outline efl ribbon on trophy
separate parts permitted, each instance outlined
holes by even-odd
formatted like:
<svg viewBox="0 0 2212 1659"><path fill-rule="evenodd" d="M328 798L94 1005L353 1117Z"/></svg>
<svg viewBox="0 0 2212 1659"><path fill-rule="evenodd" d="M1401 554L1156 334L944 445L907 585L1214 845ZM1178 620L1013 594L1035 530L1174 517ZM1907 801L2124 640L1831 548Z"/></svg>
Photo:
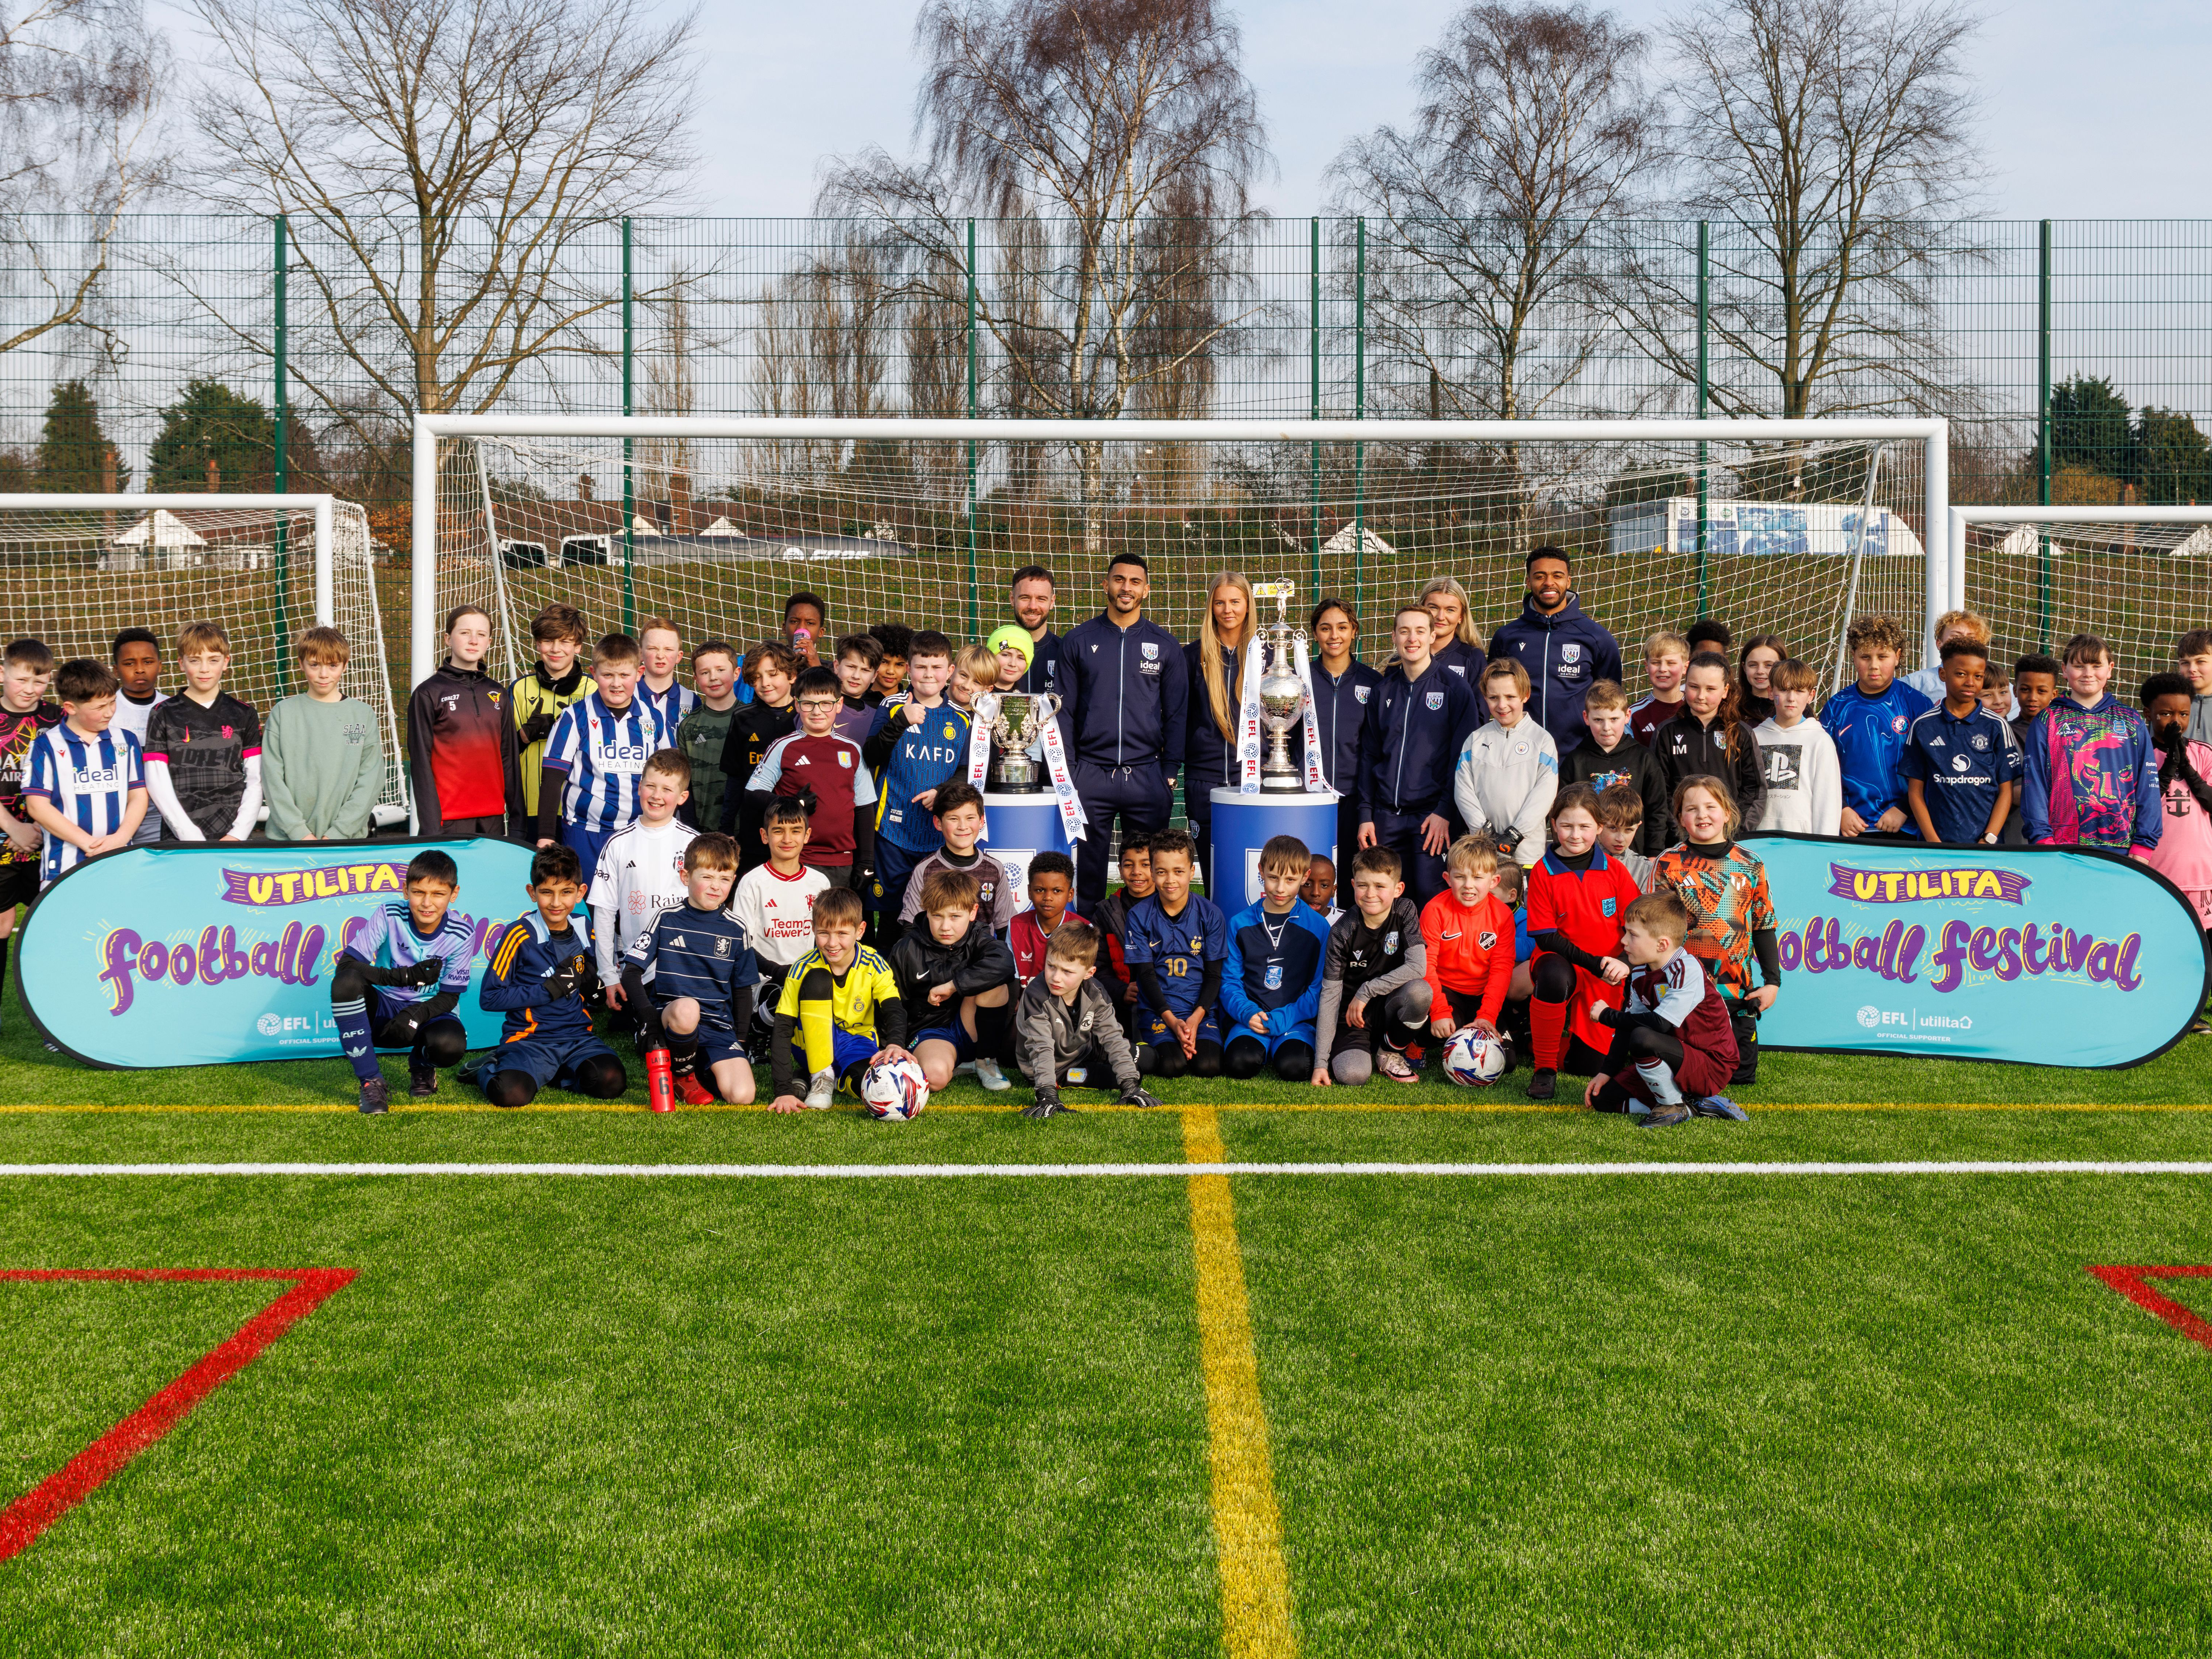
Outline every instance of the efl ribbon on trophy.
<svg viewBox="0 0 2212 1659"><path fill-rule="evenodd" d="M1085 839L1087 817L1077 795L1055 717L1043 722L1041 736L1053 792L1065 831L1071 842Z"/></svg>
<svg viewBox="0 0 2212 1659"><path fill-rule="evenodd" d="M1000 705L997 695L982 691L976 696L971 713L968 763L968 782L980 793L984 793L990 750L990 731Z"/></svg>
<svg viewBox="0 0 2212 1659"><path fill-rule="evenodd" d="M1261 763L1261 722L1259 687L1265 670L1263 635L1256 628L1247 643L1241 677L1238 721L1239 793L1248 794L1259 793Z"/></svg>
<svg viewBox="0 0 2212 1659"><path fill-rule="evenodd" d="M1307 654L1304 635L1297 635L1297 666L1303 690L1304 769L1306 790L1308 793L1341 794L1327 781L1318 734L1318 724L1310 659Z"/></svg>

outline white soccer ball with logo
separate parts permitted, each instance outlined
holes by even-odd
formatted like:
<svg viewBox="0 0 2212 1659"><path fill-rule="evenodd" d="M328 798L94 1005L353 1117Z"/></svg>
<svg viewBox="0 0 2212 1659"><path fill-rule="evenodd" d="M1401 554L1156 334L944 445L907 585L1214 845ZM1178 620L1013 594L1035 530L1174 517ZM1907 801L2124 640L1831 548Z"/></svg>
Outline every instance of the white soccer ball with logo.
<svg viewBox="0 0 2212 1659"><path fill-rule="evenodd" d="M863 1073L858 1092L872 1117L889 1121L908 1121L918 1115L925 1107L930 1093L921 1066L911 1058L890 1058L872 1064Z"/></svg>
<svg viewBox="0 0 2212 1659"><path fill-rule="evenodd" d="M1443 1062L1445 1073L1451 1082L1465 1086L1490 1086L1505 1073L1510 1065L1510 1051L1503 1037L1492 1037L1469 1026L1455 1032L1446 1045Z"/></svg>

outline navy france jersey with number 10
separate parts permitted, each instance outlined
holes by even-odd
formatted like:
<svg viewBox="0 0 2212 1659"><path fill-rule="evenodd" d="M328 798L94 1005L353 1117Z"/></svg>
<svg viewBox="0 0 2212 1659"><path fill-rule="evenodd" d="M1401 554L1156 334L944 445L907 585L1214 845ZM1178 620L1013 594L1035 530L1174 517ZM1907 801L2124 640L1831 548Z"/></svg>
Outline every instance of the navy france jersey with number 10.
<svg viewBox="0 0 2212 1659"><path fill-rule="evenodd" d="M1147 896L1131 908L1125 925L1124 955L1132 969L1148 962L1155 967L1168 1008L1152 1012L1186 1016L1197 1006L1206 963L1223 963L1228 953L1228 927L1221 910L1201 896L1191 894L1180 915L1168 917L1157 896Z"/></svg>
<svg viewBox="0 0 2212 1659"><path fill-rule="evenodd" d="M548 740L544 762L546 770L565 774L561 813L565 821L598 830L614 830L632 822L640 812L638 793L645 763L652 754L670 745L671 734L659 710L640 697L621 710L610 709L598 692L563 709Z"/></svg>
<svg viewBox="0 0 2212 1659"><path fill-rule="evenodd" d="M657 1006L686 996L699 1002L702 1024L734 1036L734 992L760 983L757 963L743 927L726 911L703 911L688 902L661 911L630 943L625 959L650 976L650 988Z"/></svg>
<svg viewBox="0 0 2212 1659"><path fill-rule="evenodd" d="M918 725L907 720L902 701L884 704L887 724L895 735L882 769L878 833L904 850L932 852L942 843L931 811L913 799L964 775L969 738L969 717L948 702L929 711Z"/></svg>

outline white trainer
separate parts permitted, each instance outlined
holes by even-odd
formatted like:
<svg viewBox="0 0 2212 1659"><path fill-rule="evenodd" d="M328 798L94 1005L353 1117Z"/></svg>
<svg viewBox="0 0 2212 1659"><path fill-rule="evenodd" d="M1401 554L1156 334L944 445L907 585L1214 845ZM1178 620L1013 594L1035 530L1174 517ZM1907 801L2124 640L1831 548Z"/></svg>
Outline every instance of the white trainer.
<svg viewBox="0 0 2212 1659"><path fill-rule="evenodd" d="M836 1074L828 1069L813 1074L804 1104L809 1109L826 1109L831 1105L836 1090Z"/></svg>
<svg viewBox="0 0 2212 1659"><path fill-rule="evenodd" d="M1003 1091L1012 1086L1000 1063L994 1058L979 1057L974 1063L975 1075L982 1088L989 1091Z"/></svg>

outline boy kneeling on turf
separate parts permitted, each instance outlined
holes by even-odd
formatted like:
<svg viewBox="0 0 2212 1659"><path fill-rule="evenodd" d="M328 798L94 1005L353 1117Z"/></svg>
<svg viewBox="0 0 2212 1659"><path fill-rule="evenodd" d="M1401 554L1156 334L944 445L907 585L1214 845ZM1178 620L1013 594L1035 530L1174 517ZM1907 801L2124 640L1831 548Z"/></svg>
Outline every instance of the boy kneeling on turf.
<svg viewBox="0 0 2212 1659"><path fill-rule="evenodd" d="M331 983L332 1011L343 1048L360 1084L359 1110L375 1115L388 1110L387 1086L378 1067L377 1048L408 1049L410 1097L420 1099L435 1096L438 1070L460 1065L468 1045L463 1024L452 1012L468 984L474 947L471 928L448 911L458 890L458 868L448 854L431 848L413 858L405 872L404 902L386 901L350 939L337 957Z"/></svg>
<svg viewBox="0 0 2212 1659"><path fill-rule="evenodd" d="M675 1091L687 1104L750 1103L756 1089L743 1039L750 1023L754 991L761 976L745 929L726 908L737 873L739 855L733 838L711 832L690 841L683 855L684 902L659 910L629 944L621 974L626 1002L639 1021L641 1050L664 1046L669 1051ZM703 1053L714 1087L702 1084L696 1071Z"/></svg>
<svg viewBox="0 0 2212 1659"><path fill-rule="evenodd" d="M896 977L883 956L860 943L865 917L861 899L851 888L830 887L821 893L811 908L815 946L788 969L777 1004L770 1055L775 1092L769 1109L779 1112L828 1109L841 1080L857 1088L858 1074L879 1058L913 1058L903 1047L907 1021ZM794 1088L794 1060L805 1066L810 1082L803 1100Z"/></svg>
<svg viewBox="0 0 2212 1659"><path fill-rule="evenodd" d="M1048 938L1042 969L1024 991L1015 1018L1019 1058L1035 1088L1035 1103L1022 1110L1026 1118L1044 1118L1065 1110L1059 1091L1073 1085L1105 1087L1104 1077L1111 1075L1121 1103L1149 1109L1161 1103L1145 1090L1114 999L1093 979L1100 947L1097 931L1081 922L1066 922Z"/></svg>
<svg viewBox="0 0 2212 1659"><path fill-rule="evenodd" d="M1011 1014L1017 967L1012 952L979 915L981 885L973 872L935 866L923 877L919 902L927 926L905 932L888 954L906 1009L909 1042L932 1091L947 1087L959 1062L973 1060L978 1080L988 1091L1010 1088L999 1060Z"/></svg>
<svg viewBox="0 0 2212 1659"><path fill-rule="evenodd" d="M482 1007L506 1014L500 1046L477 1065L472 1079L494 1106L512 1109L526 1105L549 1085L601 1098L615 1098L626 1091L628 1079L619 1058L596 1036L586 1000L599 989L587 911L580 911L585 895L581 860L573 847L556 844L538 848L532 860L528 892L535 907L507 927L495 951L478 993Z"/></svg>
<svg viewBox="0 0 2212 1659"><path fill-rule="evenodd" d="M1388 848L1370 847L1355 853L1350 871L1354 906L1331 927L1321 985L1312 1085L1363 1085L1377 1072L1396 1082L1414 1082L1419 1075L1413 1059L1430 1017L1434 993L1424 977L1427 957L1418 911L1406 896L1399 855Z"/></svg>
<svg viewBox="0 0 2212 1659"><path fill-rule="evenodd" d="M1329 939L1329 926L1298 896L1312 861L1309 848L1295 836L1277 836L1265 843L1258 860L1264 896L1231 919L1220 1004L1231 1032L1224 1051L1223 1071L1231 1078L1249 1079L1270 1067L1282 1081L1305 1081L1316 1069L1315 1025Z"/></svg>
<svg viewBox="0 0 2212 1659"><path fill-rule="evenodd" d="M1672 892L1644 894L1627 907L1621 927L1620 955L1630 966L1624 1006L1618 1010L1594 997L1588 1004L1590 1017L1614 1032L1604 1073L1589 1079L1584 1103L1595 1110L1637 1113L1649 1127L1678 1125L1694 1115L1746 1121L1744 1110L1720 1093L1737 1068L1738 1053L1730 1019L1718 988L1683 945L1691 929L1691 913Z"/></svg>

